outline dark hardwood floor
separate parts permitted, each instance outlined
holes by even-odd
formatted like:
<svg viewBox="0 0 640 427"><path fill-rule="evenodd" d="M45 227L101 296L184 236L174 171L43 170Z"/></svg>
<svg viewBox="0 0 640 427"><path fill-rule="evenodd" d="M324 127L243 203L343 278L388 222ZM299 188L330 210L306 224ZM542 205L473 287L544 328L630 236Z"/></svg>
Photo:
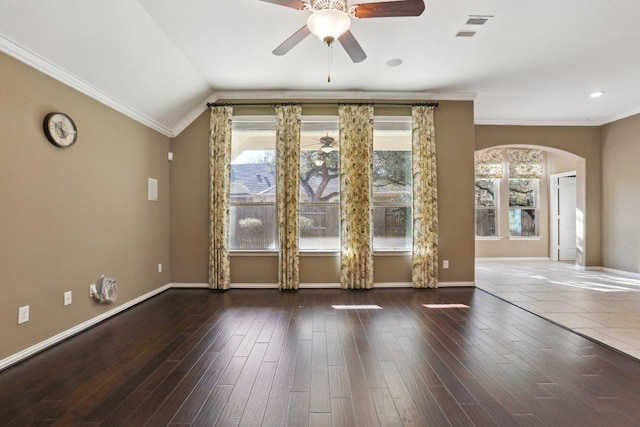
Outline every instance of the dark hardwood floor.
<svg viewBox="0 0 640 427"><path fill-rule="evenodd" d="M233 290L219 293L206 290L170 290L5 371L0 372L0 425L160 426L229 426L240 425L383 426L402 425L431 426L534 426L640 426L640 365L637 361L559 327L477 289L431 290L381 289L367 291L313 290L282 292L275 290ZM332 304L378 304L382 310L335 310ZM421 304L464 303L470 308L426 308Z"/></svg>

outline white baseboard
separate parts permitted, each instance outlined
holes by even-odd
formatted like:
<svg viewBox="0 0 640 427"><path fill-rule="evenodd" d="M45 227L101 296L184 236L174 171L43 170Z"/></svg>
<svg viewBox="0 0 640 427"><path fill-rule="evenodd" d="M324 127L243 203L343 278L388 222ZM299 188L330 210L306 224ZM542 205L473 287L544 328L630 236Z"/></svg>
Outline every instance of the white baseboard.
<svg viewBox="0 0 640 427"><path fill-rule="evenodd" d="M340 283L300 283L299 285L299 289L340 289L341 287Z"/></svg>
<svg viewBox="0 0 640 427"><path fill-rule="evenodd" d="M616 274L632 278L639 279L640 279L640 273L631 272L627 271L603 267L603 268L600 269L605 272L610 273Z"/></svg>
<svg viewBox="0 0 640 427"><path fill-rule="evenodd" d="M230 289L278 289L279 287L280 286L276 283L231 283L230 285Z"/></svg>
<svg viewBox="0 0 640 427"><path fill-rule="evenodd" d="M411 282L375 282L374 284L374 288L411 288L413 287L413 283Z"/></svg>
<svg viewBox="0 0 640 427"><path fill-rule="evenodd" d="M475 260L478 261L496 261L500 262L517 261L550 261L550 257L476 257Z"/></svg>
<svg viewBox="0 0 640 427"><path fill-rule="evenodd" d="M172 287L168 284L159 288L147 293L127 302L73 327L36 344L27 348L0 361L0 371L42 351L62 341L87 329L125 310L171 288Z"/></svg>
<svg viewBox="0 0 640 427"><path fill-rule="evenodd" d="M574 267L575 269L587 271L603 271L603 267L599 266L582 266L584 265L575 264Z"/></svg>
<svg viewBox="0 0 640 427"><path fill-rule="evenodd" d="M186 288L209 288L209 284L207 283L171 283L169 284L170 288L177 288L181 289Z"/></svg>
<svg viewBox="0 0 640 427"><path fill-rule="evenodd" d="M438 288L457 287L474 287L476 286L474 281L460 281L458 282L438 282Z"/></svg>

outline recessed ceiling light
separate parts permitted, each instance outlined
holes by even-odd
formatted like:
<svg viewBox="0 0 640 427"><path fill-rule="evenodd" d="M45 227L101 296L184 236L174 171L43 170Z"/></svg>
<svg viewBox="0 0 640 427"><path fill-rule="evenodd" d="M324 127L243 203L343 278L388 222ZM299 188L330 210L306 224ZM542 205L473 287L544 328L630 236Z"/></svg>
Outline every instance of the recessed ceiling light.
<svg viewBox="0 0 640 427"><path fill-rule="evenodd" d="M394 58L387 61L386 60L386 65L390 67L396 67L400 66L403 62L403 60L399 58Z"/></svg>
<svg viewBox="0 0 640 427"><path fill-rule="evenodd" d="M598 98L602 96L605 93L601 91L597 91L592 93L591 93L590 97L593 98Z"/></svg>

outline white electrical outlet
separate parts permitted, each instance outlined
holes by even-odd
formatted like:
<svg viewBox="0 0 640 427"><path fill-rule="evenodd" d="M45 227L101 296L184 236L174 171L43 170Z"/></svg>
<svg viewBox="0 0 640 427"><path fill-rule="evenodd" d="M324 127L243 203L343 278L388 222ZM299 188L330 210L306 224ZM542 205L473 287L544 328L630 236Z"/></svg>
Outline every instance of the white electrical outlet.
<svg viewBox="0 0 640 427"><path fill-rule="evenodd" d="M96 284L90 284L89 287L89 291L90 289L89 296L91 297L95 297L93 296L97 295L97 289Z"/></svg>
<svg viewBox="0 0 640 427"><path fill-rule="evenodd" d="M160 262L158 265L158 273L162 273L163 269L162 265Z"/></svg>
<svg viewBox="0 0 640 427"><path fill-rule="evenodd" d="M18 324L21 324L29 321L30 315L29 313L30 309L30 305L25 305L27 306L19 307L18 316Z"/></svg>
<svg viewBox="0 0 640 427"><path fill-rule="evenodd" d="M449 267L449 261L447 260L443 260L443 269L448 269Z"/></svg>
<svg viewBox="0 0 640 427"><path fill-rule="evenodd" d="M68 291L64 293L64 305L66 306L72 304L72 291Z"/></svg>

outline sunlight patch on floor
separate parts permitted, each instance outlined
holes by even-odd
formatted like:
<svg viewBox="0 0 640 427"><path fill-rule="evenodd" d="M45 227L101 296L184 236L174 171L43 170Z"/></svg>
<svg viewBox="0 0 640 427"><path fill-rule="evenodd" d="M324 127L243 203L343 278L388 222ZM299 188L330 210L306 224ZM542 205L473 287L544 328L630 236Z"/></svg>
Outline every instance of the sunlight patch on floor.
<svg viewBox="0 0 640 427"><path fill-rule="evenodd" d="M381 309L383 308L377 305L332 305L331 307L335 309L346 310L352 309L359 310Z"/></svg>
<svg viewBox="0 0 640 427"><path fill-rule="evenodd" d="M469 306L465 304L423 304L424 307L432 309L457 308L469 308Z"/></svg>

